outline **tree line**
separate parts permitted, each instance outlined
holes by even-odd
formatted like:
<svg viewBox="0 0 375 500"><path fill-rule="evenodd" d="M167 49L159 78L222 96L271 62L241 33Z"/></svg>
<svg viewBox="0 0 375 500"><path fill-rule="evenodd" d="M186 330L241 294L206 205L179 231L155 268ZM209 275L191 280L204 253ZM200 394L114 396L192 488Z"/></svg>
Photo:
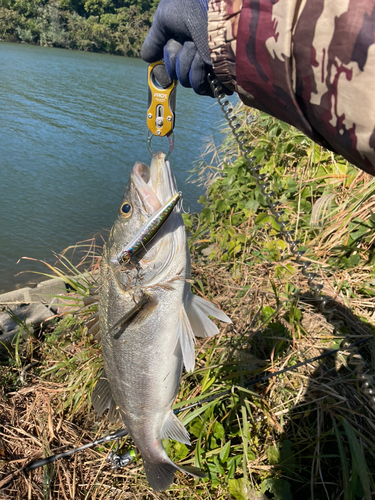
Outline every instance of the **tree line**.
<svg viewBox="0 0 375 500"><path fill-rule="evenodd" d="M151 24L152 17L160 0L0 0L0 40L11 42L21 42L53 47L60 47L79 50L105 52L138 58L142 44Z"/></svg>

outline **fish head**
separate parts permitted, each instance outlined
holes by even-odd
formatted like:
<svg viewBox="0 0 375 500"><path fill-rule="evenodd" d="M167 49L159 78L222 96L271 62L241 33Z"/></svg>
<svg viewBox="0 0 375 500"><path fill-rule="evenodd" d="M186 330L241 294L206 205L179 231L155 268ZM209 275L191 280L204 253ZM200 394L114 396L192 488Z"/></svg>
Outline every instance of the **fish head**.
<svg viewBox="0 0 375 500"><path fill-rule="evenodd" d="M125 190L124 195L118 209L118 216L112 228L106 247L106 255L111 263L111 267L116 267L121 265L116 263L116 257L133 239L142 227L146 224L150 217L169 201L177 191L175 179L169 163L165 158L164 153L159 152L153 155L150 167L140 162L136 162L132 170L129 182ZM151 250L151 259L155 253L156 249Z"/></svg>

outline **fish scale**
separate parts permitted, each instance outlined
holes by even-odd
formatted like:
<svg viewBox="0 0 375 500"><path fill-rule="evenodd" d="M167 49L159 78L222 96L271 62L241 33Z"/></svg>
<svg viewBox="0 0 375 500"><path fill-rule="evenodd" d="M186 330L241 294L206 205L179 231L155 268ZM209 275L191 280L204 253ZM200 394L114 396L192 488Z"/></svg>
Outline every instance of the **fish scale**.
<svg viewBox="0 0 375 500"><path fill-rule="evenodd" d="M146 475L150 485L156 492L169 488L178 469L198 477L205 477L204 473L196 467L180 467L171 461L163 448L162 439L171 438L190 445L188 432L173 413L171 408L178 392L183 366L190 372L194 367L194 350L195 336L207 337L218 333L218 328L207 316L213 316L225 322L230 322L229 318L213 304L192 294L188 280L190 276L190 257L187 244L186 233L179 206L175 206L154 239L148 243L141 258L124 264L120 263L118 257L157 213L177 192L176 182L170 166L163 153L159 152L153 156L150 168L138 161L134 167L120 207L119 213L104 249L101 270L101 284L99 298L100 333L104 363L104 371L93 393L93 404L99 415L109 408L111 420L122 419L142 456ZM129 215L120 213L125 202Z"/></svg>

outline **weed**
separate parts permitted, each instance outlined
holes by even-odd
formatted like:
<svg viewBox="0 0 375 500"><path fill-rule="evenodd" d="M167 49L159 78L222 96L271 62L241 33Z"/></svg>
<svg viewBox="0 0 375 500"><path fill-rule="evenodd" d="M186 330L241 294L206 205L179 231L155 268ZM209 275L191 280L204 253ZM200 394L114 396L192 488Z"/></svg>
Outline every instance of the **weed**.
<svg viewBox="0 0 375 500"><path fill-rule="evenodd" d="M207 196L199 198L204 207L200 214L184 215L193 260L192 271L194 292L213 301L230 315L234 324L223 326L217 338L197 339L195 372L183 375L174 409L228 391L227 395L182 412L179 417L192 436L192 447L171 441L165 443L167 451L175 462L203 467L209 477L198 481L180 474L171 489L158 495L149 489L139 457L126 469L113 473L105 462L112 443L76 455L74 459L57 462L55 468L44 475L35 471L25 481L19 476L3 490L7 498L41 498L48 493L51 498L108 499L132 498L237 499L272 498L276 500L328 498L338 500L370 499L375 491L374 413L361 390L347 351L302 367L246 389L245 384L263 373L290 367L340 345L342 337L333 334L333 328L320 313L284 242L278 235L278 223L266 212L264 200L229 134L222 151L215 151L215 165L201 172L200 182L208 178ZM242 108L238 110L244 132L253 145L253 152L281 203L289 224L308 251L308 255L324 285L323 291L332 298L337 318L345 320L346 332L353 341L373 334L375 302L374 221L374 180L335 155L314 144L299 132L265 115ZM37 347L41 365L34 368L32 383L0 401L0 433L6 458L0 479L41 454L75 447L114 430L106 419L99 422L91 407L91 394L101 368L100 345L87 328L87 321L96 311L88 288L94 284L101 257L92 252L91 273L70 265L65 253L61 261L63 269L52 270L71 285L63 318ZM374 344L360 348L368 371L374 371Z"/></svg>

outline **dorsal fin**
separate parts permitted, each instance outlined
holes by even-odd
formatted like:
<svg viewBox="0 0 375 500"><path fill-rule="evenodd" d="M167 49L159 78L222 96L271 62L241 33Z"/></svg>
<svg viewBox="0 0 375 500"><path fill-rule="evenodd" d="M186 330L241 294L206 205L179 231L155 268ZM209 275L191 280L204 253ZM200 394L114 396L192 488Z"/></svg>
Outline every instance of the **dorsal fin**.
<svg viewBox="0 0 375 500"><path fill-rule="evenodd" d="M107 378L104 369L94 389L92 397L92 403L95 410L100 418L106 410L109 409L109 413L108 418L111 423L115 423L119 420L122 420L121 415L113 398L112 393L109 382Z"/></svg>
<svg viewBox="0 0 375 500"><path fill-rule="evenodd" d="M174 414L172 410L168 415L163 425L161 432L161 439L172 439L191 446L189 434L183 425Z"/></svg>

